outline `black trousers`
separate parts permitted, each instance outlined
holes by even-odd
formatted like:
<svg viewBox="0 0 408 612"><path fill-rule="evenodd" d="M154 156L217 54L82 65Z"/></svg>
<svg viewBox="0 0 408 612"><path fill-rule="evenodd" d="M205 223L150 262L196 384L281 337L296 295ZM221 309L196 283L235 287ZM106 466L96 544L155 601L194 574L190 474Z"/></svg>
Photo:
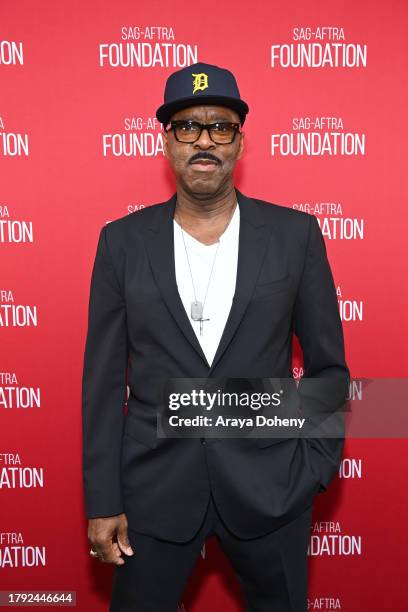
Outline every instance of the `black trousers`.
<svg viewBox="0 0 408 612"><path fill-rule="evenodd" d="M206 538L215 534L222 549L232 564L242 589L247 612L305 612L307 608L307 548L309 543L312 506L294 520L280 528L263 536L248 540L239 539L229 531L219 513L211 496L202 525L194 537L186 543L177 543L159 539L129 529L129 539L134 552L133 556L122 555L126 564L115 567L110 612L176 612L189 576L193 569Z"/></svg>

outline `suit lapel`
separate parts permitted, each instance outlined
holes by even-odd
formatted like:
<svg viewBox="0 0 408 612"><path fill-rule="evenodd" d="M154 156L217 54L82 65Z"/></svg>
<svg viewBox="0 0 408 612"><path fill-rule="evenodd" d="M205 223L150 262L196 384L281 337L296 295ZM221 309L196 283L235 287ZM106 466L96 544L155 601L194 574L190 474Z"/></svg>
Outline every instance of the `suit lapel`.
<svg viewBox="0 0 408 612"><path fill-rule="evenodd" d="M173 221L176 202L176 193L166 202L157 206L156 214L149 228L145 233L145 243L155 281L170 312L184 335L201 357L208 368L209 366L207 360L188 317L178 291L175 270L174 245L174 234Z"/></svg>
<svg viewBox="0 0 408 612"><path fill-rule="evenodd" d="M178 292L175 270L174 251L174 238L173 221L176 202L176 193L169 200L161 205L157 205L157 211L148 229L145 233L145 243L155 281L170 312L186 338L201 357L208 369L209 377L231 341L244 314L250 300L270 236L268 229L264 222L261 212L255 202L248 198L236 189L237 200L240 208L240 221L237 277L235 293L227 321L211 366L207 360L195 333Z"/></svg>
<svg viewBox="0 0 408 612"><path fill-rule="evenodd" d="M240 209L240 221L239 240L238 263L235 293L228 318L215 355L212 363L210 373L212 372L231 341L245 312L250 300L266 250L270 235L261 213L256 203L252 201L236 189L237 199Z"/></svg>

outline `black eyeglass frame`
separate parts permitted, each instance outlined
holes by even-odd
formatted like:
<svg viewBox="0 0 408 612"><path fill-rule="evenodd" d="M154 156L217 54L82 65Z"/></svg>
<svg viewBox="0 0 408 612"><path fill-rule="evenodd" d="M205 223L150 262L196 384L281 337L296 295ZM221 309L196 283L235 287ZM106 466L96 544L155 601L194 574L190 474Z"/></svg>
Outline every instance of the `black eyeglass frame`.
<svg viewBox="0 0 408 612"><path fill-rule="evenodd" d="M203 130L206 129L208 132L210 139L216 144L232 144L234 141L237 133L241 133L240 129L240 123L228 122L222 122L222 121L209 124L202 124L196 121L190 120L177 120L169 122L171 127L166 126L164 130L166 133L172 129L173 129L176 140L184 144L193 144L198 141L201 136ZM234 133L231 141L222 143L215 141L212 137L211 133L211 129L220 125L228 125L234 129ZM175 128L181 125L187 125L185 124L198 126L201 129L196 139L192 141L186 141L180 140L177 136Z"/></svg>

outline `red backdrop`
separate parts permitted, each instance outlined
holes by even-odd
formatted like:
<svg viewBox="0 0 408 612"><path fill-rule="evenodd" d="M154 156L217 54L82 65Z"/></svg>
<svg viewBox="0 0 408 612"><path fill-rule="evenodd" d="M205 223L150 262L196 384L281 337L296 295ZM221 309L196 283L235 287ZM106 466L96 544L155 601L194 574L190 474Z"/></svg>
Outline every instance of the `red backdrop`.
<svg viewBox="0 0 408 612"><path fill-rule="evenodd" d="M81 466L81 380L90 276L99 230L106 222L168 198L174 190L173 178L161 151L160 125L154 120L168 74L197 60L228 67L236 74L242 95L251 108L244 128L246 151L236 170L236 184L245 194L316 214L321 224L336 283L345 334L347 358L353 377L406 378L408 369L404 340L407 336L405 263L407 182L403 173L406 166L407 50L408 5L403 0L284 3L273 0L249 4L241 0L187 5L179 0L141 4L126 0L101 2L2 0L0 7L0 335L0 590L32 590L75 591L78 611L103 610L108 607L112 569L89 558L83 502ZM315 506L309 553L310 572L309 609L358 611L407 610L405 581L407 536L405 511L408 495L403 476L407 471L406 440L351 439L347 441L342 470L328 492L319 496ZM178 607L186 612L215 609L231 612L241 609L238 585L230 566L214 539L209 539ZM301 363L299 354L294 364L296 376Z"/></svg>

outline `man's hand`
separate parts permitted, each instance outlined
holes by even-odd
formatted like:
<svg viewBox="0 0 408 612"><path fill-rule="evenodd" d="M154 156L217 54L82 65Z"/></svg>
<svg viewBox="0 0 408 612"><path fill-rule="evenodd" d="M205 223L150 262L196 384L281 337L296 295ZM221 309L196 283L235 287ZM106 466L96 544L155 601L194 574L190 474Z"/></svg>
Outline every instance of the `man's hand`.
<svg viewBox="0 0 408 612"><path fill-rule="evenodd" d="M128 525L126 515L123 513L115 516L89 519L88 526L88 538L91 544L92 549L98 553L98 557L102 562L109 563L116 565L123 565L125 562L121 555L123 553L127 555L133 555L133 551L129 542L127 529Z"/></svg>

